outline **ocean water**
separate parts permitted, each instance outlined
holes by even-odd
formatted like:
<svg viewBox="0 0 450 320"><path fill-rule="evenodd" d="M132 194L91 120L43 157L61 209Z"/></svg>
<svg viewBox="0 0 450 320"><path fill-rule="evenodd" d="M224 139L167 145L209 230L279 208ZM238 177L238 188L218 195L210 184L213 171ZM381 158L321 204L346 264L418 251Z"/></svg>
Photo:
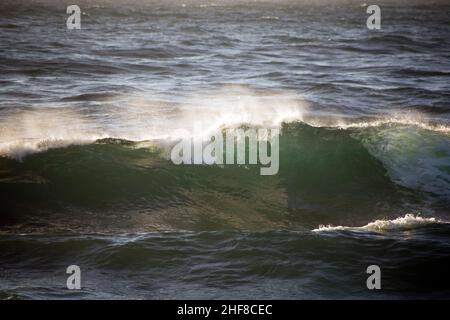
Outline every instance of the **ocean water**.
<svg viewBox="0 0 450 320"><path fill-rule="evenodd" d="M380 31L366 28L366 5L360 1L142 1L76 1L82 12L80 30L66 30L66 1L5 0L0 15L0 299L225 299L234 298L295 299L425 299L450 297L450 58L450 6L447 1L380 1L382 19ZM280 130L279 173L262 177L258 165L173 165L168 155L171 145L185 137L197 137L209 132L237 128L274 128ZM76 264L82 269L82 290L66 289L66 267ZM380 266L382 290L367 290L368 265Z"/></svg>

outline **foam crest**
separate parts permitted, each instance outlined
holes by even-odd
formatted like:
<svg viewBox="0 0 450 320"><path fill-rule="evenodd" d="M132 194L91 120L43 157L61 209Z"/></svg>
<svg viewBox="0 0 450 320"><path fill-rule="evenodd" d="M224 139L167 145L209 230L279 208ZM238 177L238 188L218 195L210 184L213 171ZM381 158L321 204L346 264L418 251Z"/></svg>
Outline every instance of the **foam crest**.
<svg viewBox="0 0 450 320"><path fill-rule="evenodd" d="M364 128L378 127L391 124L396 125L414 126L418 128L443 134L450 134L450 125L443 123L435 123L429 120L425 115L418 112L409 112L402 114L397 112L381 118L366 120L365 121L338 119L325 124L318 120L312 121L308 124L316 126L325 126L336 127L341 129Z"/></svg>
<svg viewBox="0 0 450 320"><path fill-rule="evenodd" d="M63 108L59 109L50 108L29 110L18 113L13 113L3 117L0 123L0 133L1 138L0 145L0 155L5 155L19 160L29 154L45 151L52 148L58 148L67 146L73 144L83 144L90 143L105 136L93 129L87 120L83 119L81 115L71 110Z"/></svg>
<svg viewBox="0 0 450 320"><path fill-rule="evenodd" d="M365 225L360 227L342 226L321 225L317 228L312 230L314 232L343 231L347 230L352 231L363 231L378 232L380 233L398 230L432 224L436 224L449 223L432 217L427 218L412 214L407 214L403 217L400 217L392 220L384 219L376 220Z"/></svg>
<svg viewBox="0 0 450 320"><path fill-rule="evenodd" d="M41 108L13 113L4 117L1 121L0 155L20 159L29 154L75 144L91 143L104 138L113 138L134 141L165 140L172 141L187 137L202 138L209 137L212 133L225 128L235 128L244 125L268 128L280 128L283 122L302 120L307 104L300 96L287 92L280 91L256 90L241 86L225 86L221 89L192 95L180 103L171 103L142 96L123 97L120 105L110 105L102 106L86 115L68 108Z"/></svg>

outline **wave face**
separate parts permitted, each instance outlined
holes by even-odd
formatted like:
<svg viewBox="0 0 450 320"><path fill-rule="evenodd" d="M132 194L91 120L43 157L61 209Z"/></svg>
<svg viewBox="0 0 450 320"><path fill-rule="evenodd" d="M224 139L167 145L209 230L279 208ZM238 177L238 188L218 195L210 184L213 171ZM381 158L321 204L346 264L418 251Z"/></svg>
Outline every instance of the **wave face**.
<svg viewBox="0 0 450 320"><path fill-rule="evenodd" d="M447 206L450 201L449 173L446 169L449 149L448 138L440 133L396 123L367 128L314 127L301 122L282 124L280 140L280 167L278 175L260 176L260 165L174 165L169 158L170 150L177 140L163 140L133 141L109 138L99 139L89 144L73 145L62 148L57 144L45 152L33 154L19 160L5 157L0 160L3 168L0 178L1 200L4 205L3 219L15 221L10 228L19 223L21 230L37 231L46 229L63 231L75 229L93 232L132 231L220 229L265 230L284 228L306 229L325 223L365 222L377 217L392 216L408 211L447 215ZM416 133L411 141L410 133Z"/></svg>
<svg viewBox="0 0 450 320"><path fill-rule="evenodd" d="M371 31L366 28L366 6L357 0L316 1L178 0L76 1L82 10L81 30L65 30L66 4L55 0L3 0L0 12L0 225L0 298L295 298L450 298L450 283L446 276L450 262L450 107L448 1L382 1L382 30ZM202 139L219 130L233 130L241 128L269 128L281 130L279 174L261 177L259 165L173 165L168 154L180 138ZM83 290L74 294L61 289L65 284L65 267L78 263L86 276ZM382 291L366 290L366 268L373 263L382 268Z"/></svg>

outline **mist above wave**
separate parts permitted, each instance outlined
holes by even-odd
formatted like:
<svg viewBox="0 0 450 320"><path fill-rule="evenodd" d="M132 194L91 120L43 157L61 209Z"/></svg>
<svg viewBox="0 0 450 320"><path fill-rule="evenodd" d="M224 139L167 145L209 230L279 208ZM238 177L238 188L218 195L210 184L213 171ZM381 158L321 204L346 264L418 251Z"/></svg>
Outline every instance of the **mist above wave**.
<svg viewBox="0 0 450 320"><path fill-rule="evenodd" d="M100 106L97 110L89 111L64 107L42 107L10 113L0 119L1 127L0 155L20 159L29 154L69 145L91 143L99 139L112 138L135 141L160 140L173 141L186 137L200 138L209 137L211 133L224 128L235 128L244 125L269 128L280 128L283 122L301 121L308 106L307 102L300 96L292 93L281 91L255 90L241 86L227 86L213 91L194 93L182 103L171 103L142 96L123 97L118 105Z"/></svg>

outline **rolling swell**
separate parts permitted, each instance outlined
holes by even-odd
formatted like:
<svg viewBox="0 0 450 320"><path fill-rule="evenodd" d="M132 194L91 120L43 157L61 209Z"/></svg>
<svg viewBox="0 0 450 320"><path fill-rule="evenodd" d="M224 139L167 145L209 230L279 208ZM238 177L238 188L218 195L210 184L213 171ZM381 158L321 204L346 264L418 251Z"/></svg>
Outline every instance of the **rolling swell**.
<svg viewBox="0 0 450 320"><path fill-rule="evenodd" d="M447 240L450 233L449 225L431 225L410 231L404 234L367 235L346 231L323 234L290 231L248 232L219 231L213 232L175 232L110 235L11 236L0 238L0 257L3 267L9 270L10 275L0 288L0 297L22 299L49 297L60 299L73 298L73 293L59 289L66 279L62 271L74 260L81 264L86 275L83 290L77 293L79 298L157 298L204 298L212 295L216 298L227 298L232 291L234 297L251 299L255 295L270 299L274 295L288 299L311 298L329 298L346 299L360 297L372 299L387 298L417 298L426 293L428 297L445 298L448 294L449 279L441 276L446 273L449 260ZM364 285L366 277L365 268L370 264L383 265L383 290L374 293L367 290ZM12 290L7 285L21 280L27 280L27 285L15 286ZM19 271L30 263L40 266L30 269L25 275ZM14 254L10 254L10 248L14 248ZM41 286L48 288L44 293ZM349 250L340 251L343 246Z"/></svg>
<svg viewBox="0 0 450 320"><path fill-rule="evenodd" d="M430 193L413 184L403 183L404 175L415 172L395 172L395 164L400 161L396 154L376 154L385 149L386 141L381 139L389 132L402 129L398 124L379 128L348 129L313 127L304 123L297 122L283 125L280 140L280 171L275 176L259 176L259 166L229 165L218 166L196 165L175 165L168 159L167 148L157 142L135 142L117 139L102 139L88 145L73 145L27 156L21 161L1 157L0 192L4 210L1 219L4 231L13 232L19 225L21 232L66 231L87 231L97 232L173 230L211 230L234 229L245 230L300 229L316 227L321 224L345 224L366 223L378 217L397 216L407 210L420 211ZM447 198L445 193L437 197L445 203ZM442 183L436 191L447 191ZM366 135L375 129L377 134ZM381 144L373 141L378 136Z"/></svg>

